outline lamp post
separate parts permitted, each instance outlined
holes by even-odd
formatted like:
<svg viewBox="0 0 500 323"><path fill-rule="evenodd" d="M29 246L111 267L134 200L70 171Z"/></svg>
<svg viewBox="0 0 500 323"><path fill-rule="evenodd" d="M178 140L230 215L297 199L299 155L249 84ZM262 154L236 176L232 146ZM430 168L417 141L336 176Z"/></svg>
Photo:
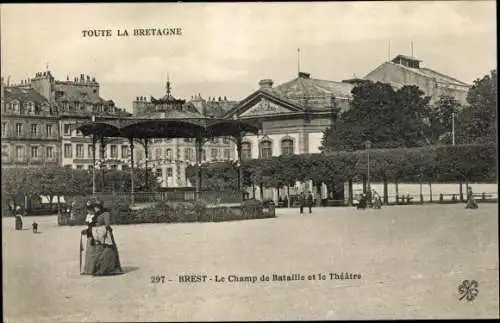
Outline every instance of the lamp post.
<svg viewBox="0 0 500 323"><path fill-rule="evenodd" d="M455 111L453 111L452 114L452 145L455 146Z"/></svg>
<svg viewBox="0 0 500 323"><path fill-rule="evenodd" d="M372 145L371 140L370 142L369 140L365 142L365 147L367 150L367 189L370 190L370 153L369 149L371 149Z"/></svg>

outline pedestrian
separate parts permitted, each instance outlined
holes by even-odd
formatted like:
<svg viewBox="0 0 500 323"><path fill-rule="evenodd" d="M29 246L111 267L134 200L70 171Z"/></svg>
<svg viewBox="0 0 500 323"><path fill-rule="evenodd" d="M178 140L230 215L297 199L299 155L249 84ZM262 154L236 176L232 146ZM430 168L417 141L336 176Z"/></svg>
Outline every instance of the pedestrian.
<svg viewBox="0 0 500 323"><path fill-rule="evenodd" d="M467 198L466 209L477 209L478 207L478 205L473 196L472 188L470 187L468 187L467 194Z"/></svg>
<svg viewBox="0 0 500 323"><path fill-rule="evenodd" d="M19 205L15 207L15 229L18 230L22 230L23 228L23 222L22 220L23 216L23 212L21 206L20 207Z"/></svg>
<svg viewBox="0 0 500 323"><path fill-rule="evenodd" d="M299 195L299 203L300 211L300 215L303 215L303 210L305 205L306 199L304 192L301 192Z"/></svg>
<svg viewBox="0 0 500 323"><path fill-rule="evenodd" d="M309 209L309 214L312 214L312 208L314 203L314 199L312 194L310 190L307 195L307 205Z"/></svg>

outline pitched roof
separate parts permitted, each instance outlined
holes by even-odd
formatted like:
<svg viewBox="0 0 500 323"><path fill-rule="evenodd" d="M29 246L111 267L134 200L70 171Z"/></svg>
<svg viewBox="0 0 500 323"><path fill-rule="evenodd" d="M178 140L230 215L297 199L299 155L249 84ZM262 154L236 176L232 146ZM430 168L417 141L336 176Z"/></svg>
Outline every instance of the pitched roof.
<svg viewBox="0 0 500 323"><path fill-rule="evenodd" d="M45 103L48 104L48 100L40 94L35 90L31 88L13 87L4 87L4 99L8 102L15 100L19 100L21 102L28 102L30 101L36 104L41 104Z"/></svg>
<svg viewBox="0 0 500 323"><path fill-rule="evenodd" d="M110 102L105 100L99 96L97 92L94 92L94 87L87 86L75 84L72 84L72 82L68 82L56 81L54 86L56 93L56 102L66 102L64 101L72 102L81 102L94 104L98 103L105 104L109 104ZM57 95L58 91L64 92L62 96Z"/></svg>
<svg viewBox="0 0 500 323"><path fill-rule="evenodd" d="M332 95L336 98L347 98L351 96L351 92L355 85L348 83L317 79L306 77L298 77L290 81L284 83L275 87L274 90L279 92L281 97L294 103L302 105L307 99L307 103L310 108L324 108L330 106Z"/></svg>
<svg viewBox="0 0 500 323"><path fill-rule="evenodd" d="M412 68L399 64L392 62L385 62L374 70L382 69L389 64L398 68L406 71L426 78L435 79L439 82L443 82L463 86L471 86L466 83L454 78L435 71L431 69L427 68ZM387 82L400 87L404 85L396 82ZM369 73L370 75L373 71Z"/></svg>
<svg viewBox="0 0 500 323"><path fill-rule="evenodd" d="M210 101L203 99L195 99L188 102L188 104L192 105L201 114L205 113L208 117L217 117L221 118L230 110L239 103L236 101L221 100L219 101Z"/></svg>
<svg viewBox="0 0 500 323"><path fill-rule="evenodd" d="M417 69L422 73L428 75L428 77L436 78L437 81L445 82L464 86L468 86L470 85L450 76L448 76L428 68L419 68L421 69Z"/></svg>

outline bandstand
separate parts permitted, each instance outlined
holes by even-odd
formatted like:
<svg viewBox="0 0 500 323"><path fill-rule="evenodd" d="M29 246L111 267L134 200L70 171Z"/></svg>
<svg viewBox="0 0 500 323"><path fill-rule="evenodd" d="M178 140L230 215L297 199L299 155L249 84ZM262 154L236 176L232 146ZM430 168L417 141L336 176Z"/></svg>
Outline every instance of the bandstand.
<svg viewBox="0 0 500 323"><path fill-rule="evenodd" d="M91 121L81 123L74 125L75 129L80 131L85 136L92 136L93 161L95 166L96 146L97 141L102 141L107 137L121 137L129 139L130 149L131 203L134 204L134 140L141 140L146 143L152 138L195 138L195 156L197 168L195 198L199 200L201 187L201 160L203 145L207 140L216 137L230 137L234 139L237 149L238 165L238 187L242 197L244 193L243 184L243 171L241 165L242 139L248 133L257 134L262 127L261 121L245 121L202 117L198 117L179 111L172 113L138 118L134 117L128 117L111 120L106 120L93 117ZM93 194L96 195L95 182L96 170L93 166Z"/></svg>

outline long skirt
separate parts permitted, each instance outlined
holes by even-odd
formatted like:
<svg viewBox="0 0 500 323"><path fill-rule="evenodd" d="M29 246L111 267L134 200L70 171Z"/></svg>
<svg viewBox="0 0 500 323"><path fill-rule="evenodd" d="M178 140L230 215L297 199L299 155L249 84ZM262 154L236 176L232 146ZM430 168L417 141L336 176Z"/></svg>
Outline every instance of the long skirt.
<svg viewBox="0 0 500 323"><path fill-rule="evenodd" d="M98 244L95 249L96 255L96 260L94 269L93 274L95 276L118 275L123 273L120 263L117 249L115 245L108 245Z"/></svg>
<svg viewBox="0 0 500 323"><path fill-rule="evenodd" d="M91 243L92 239L87 237L86 235L82 235L80 242L80 274L85 275L92 275L95 266L96 258L96 246Z"/></svg>
<svg viewBox="0 0 500 323"><path fill-rule="evenodd" d="M477 209L478 207L478 205L474 198L469 198L467 202L466 207L468 209Z"/></svg>
<svg viewBox="0 0 500 323"><path fill-rule="evenodd" d="M23 225L22 218L18 216L16 216L15 219L15 229L17 230L21 230L23 229Z"/></svg>

